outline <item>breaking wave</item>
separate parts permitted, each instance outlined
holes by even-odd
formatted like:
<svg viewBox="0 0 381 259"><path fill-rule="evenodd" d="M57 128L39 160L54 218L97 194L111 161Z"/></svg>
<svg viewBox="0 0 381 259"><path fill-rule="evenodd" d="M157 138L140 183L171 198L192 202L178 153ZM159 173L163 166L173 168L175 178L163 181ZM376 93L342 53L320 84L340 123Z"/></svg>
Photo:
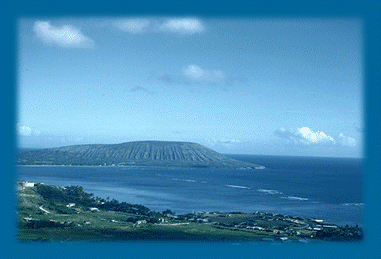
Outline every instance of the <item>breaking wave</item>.
<svg viewBox="0 0 381 259"><path fill-rule="evenodd" d="M306 201L310 199L306 198L292 196L289 196L285 197L279 197L283 199L295 200Z"/></svg>
<svg viewBox="0 0 381 259"><path fill-rule="evenodd" d="M346 203L344 204L341 205L348 206L364 206L364 203Z"/></svg>
<svg viewBox="0 0 381 259"><path fill-rule="evenodd" d="M196 182L196 180L184 179L183 180L183 181L188 182Z"/></svg>
<svg viewBox="0 0 381 259"><path fill-rule="evenodd" d="M282 194L282 192L275 190L258 189L258 190L256 191L261 192L268 194L273 194L271 195L278 194Z"/></svg>
<svg viewBox="0 0 381 259"><path fill-rule="evenodd" d="M193 182L198 182L196 180L188 179L184 179L172 178L172 180L177 181Z"/></svg>
<svg viewBox="0 0 381 259"><path fill-rule="evenodd" d="M249 189L251 188L249 187L244 186L232 185L225 185L225 186L234 188Z"/></svg>

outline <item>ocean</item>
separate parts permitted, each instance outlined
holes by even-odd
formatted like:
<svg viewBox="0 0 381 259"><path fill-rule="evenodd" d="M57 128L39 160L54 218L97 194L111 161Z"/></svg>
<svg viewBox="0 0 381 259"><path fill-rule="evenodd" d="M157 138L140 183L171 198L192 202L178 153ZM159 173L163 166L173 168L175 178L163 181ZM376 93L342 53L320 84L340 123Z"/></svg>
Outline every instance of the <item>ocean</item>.
<svg viewBox="0 0 381 259"><path fill-rule="evenodd" d="M232 158L263 165L267 168L263 170L228 169L188 168L138 167L44 166L18 166L18 179L29 181L40 182L64 187L74 185L82 186L86 192L90 192L97 196L135 204L142 204L155 211L162 211L169 209L177 214L182 214L201 211L242 212L252 212L259 211L322 219L338 225L356 225L363 226L363 212L364 208L362 159L348 158L299 157L279 156L240 155L226 155Z"/></svg>

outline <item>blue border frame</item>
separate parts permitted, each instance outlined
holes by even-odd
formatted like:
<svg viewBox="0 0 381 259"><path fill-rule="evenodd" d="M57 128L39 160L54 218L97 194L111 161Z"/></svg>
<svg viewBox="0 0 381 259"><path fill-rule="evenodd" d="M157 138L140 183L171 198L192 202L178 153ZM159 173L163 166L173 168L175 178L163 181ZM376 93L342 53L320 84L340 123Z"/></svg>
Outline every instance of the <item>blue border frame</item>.
<svg viewBox="0 0 381 259"><path fill-rule="evenodd" d="M381 103L380 98L380 40L381 6L380 1L255 1L248 2L236 1L118 1L69 1L37 1L2 0L0 4L1 40L0 123L1 127L0 148L0 191L1 233L0 258L89 257L94 258L105 258L117 255L132 258L181 256L182 258L207 257L234 257L245 256L267 258L281 257L326 258L358 258L363 257L376 258L380 250L378 246L381 240L380 217L380 208L378 204L381 199L379 190L381 181L380 154ZM22 17L55 16L100 16L129 15L127 14L162 15L189 15L223 17L315 17L353 17L362 19L364 24L364 51L365 103L364 107L366 128L365 137L366 142L364 154L365 189L365 240L358 244L283 244L279 245L263 244L187 243L113 243L61 244L57 243L47 244L21 244L16 240L15 191L16 170L15 165L16 144L15 127L16 120L17 80L17 20Z"/></svg>

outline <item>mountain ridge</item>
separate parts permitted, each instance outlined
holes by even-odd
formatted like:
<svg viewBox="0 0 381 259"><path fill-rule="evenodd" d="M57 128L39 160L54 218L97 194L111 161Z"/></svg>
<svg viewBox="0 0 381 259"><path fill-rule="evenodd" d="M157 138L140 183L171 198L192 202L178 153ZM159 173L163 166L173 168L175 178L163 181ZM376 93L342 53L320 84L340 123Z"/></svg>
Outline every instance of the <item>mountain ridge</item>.
<svg viewBox="0 0 381 259"><path fill-rule="evenodd" d="M113 166L155 166L178 167L240 168L251 169L263 169L263 166L237 160L227 157L200 144L190 142L168 141L135 141L116 144L93 144L75 145L26 151L19 154L18 161L18 165L90 165Z"/></svg>

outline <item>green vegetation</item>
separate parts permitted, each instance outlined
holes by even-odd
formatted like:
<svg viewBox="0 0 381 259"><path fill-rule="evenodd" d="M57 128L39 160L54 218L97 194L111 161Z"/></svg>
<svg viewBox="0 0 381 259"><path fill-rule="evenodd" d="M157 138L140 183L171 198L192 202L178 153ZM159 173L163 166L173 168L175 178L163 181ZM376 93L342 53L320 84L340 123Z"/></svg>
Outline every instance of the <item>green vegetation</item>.
<svg viewBox="0 0 381 259"><path fill-rule="evenodd" d="M44 199L48 202L48 206L55 210L59 210L58 212L62 214L71 214L75 212L75 210L70 209L67 204L74 203L78 212L78 208L80 208L83 210L87 210L86 208L95 207L98 209L114 211L120 212L131 213L139 215L147 215L154 216L154 212L150 213L150 209L144 206L137 204L132 205L124 202L119 202L113 198L110 202L98 197L93 198L93 194L91 194L84 192L83 188L79 186L73 186L62 188L56 186L52 186L43 184L36 184L36 192Z"/></svg>
<svg viewBox="0 0 381 259"><path fill-rule="evenodd" d="M216 212L205 212L177 215L168 209L162 212L155 212L146 207L141 205L102 199L86 192L79 186L72 186L63 188L39 183L32 184L24 182L18 182L18 236L21 241L102 241L173 240L196 241L270 241L293 242L344 241L360 241L363 236L363 230L358 227L341 227L319 220L259 212L251 213L232 212L228 213Z"/></svg>

